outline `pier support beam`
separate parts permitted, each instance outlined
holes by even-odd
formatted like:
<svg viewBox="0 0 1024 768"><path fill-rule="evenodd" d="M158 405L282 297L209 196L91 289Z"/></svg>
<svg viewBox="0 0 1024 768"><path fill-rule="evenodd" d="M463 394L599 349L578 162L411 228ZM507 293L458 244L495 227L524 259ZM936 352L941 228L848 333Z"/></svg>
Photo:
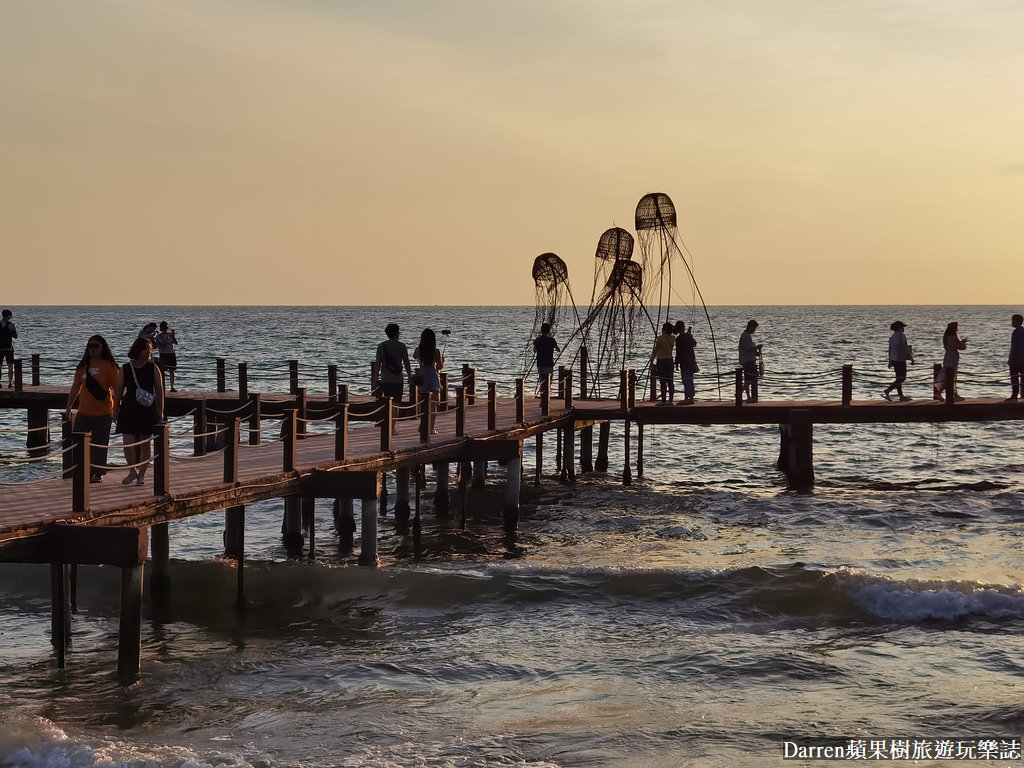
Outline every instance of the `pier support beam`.
<svg viewBox="0 0 1024 768"><path fill-rule="evenodd" d="M487 462L486 460L479 459L473 462L473 467L472 488L479 489L484 488L486 484Z"/></svg>
<svg viewBox="0 0 1024 768"><path fill-rule="evenodd" d="M396 470L396 498L394 512L397 533L404 535L409 532L409 523L411 514L410 495L410 467L401 467Z"/></svg>
<svg viewBox="0 0 1024 768"><path fill-rule="evenodd" d="M623 445L624 449L624 462L622 476L622 485L627 486L632 485L631 458L631 448L630 444L631 436L631 423L628 418L623 421L624 431Z"/></svg>
<svg viewBox="0 0 1024 768"><path fill-rule="evenodd" d="M780 447L779 468L786 474L789 487L795 490L810 490L814 485L813 452L813 424L808 409L795 409L790 411L787 423L780 425Z"/></svg>
<svg viewBox="0 0 1024 768"><path fill-rule="evenodd" d="M354 535L356 530L353 499L346 497L340 497L335 499L333 512L335 528L339 538L339 548L344 552L349 552L354 549Z"/></svg>
<svg viewBox="0 0 1024 768"><path fill-rule="evenodd" d="M224 554L224 558L239 559L242 555L244 548L245 506L235 506L225 509Z"/></svg>
<svg viewBox="0 0 1024 768"><path fill-rule="evenodd" d="M642 478L644 475L644 427L643 423L639 422L637 424L637 469L636 473L638 478Z"/></svg>
<svg viewBox="0 0 1024 768"><path fill-rule="evenodd" d="M543 472L543 433L538 432L535 439L535 471L534 486L540 486Z"/></svg>
<svg viewBox="0 0 1024 768"><path fill-rule="evenodd" d="M445 518L449 516L449 462L437 462L434 466L436 477L436 487L434 497L434 504L435 516Z"/></svg>
<svg viewBox="0 0 1024 768"><path fill-rule="evenodd" d="M593 472L594 468L593 457L593 427L588 426L580 430L580 471L586 473Z"/></svg>
<svg viewBox="0 0 1024 768"><path fill-rule="evenodd" d="M609 464L608 456L608 452L610 436L610 422L602 422L599 426L598 451L594 466L594 470L600 472L606 472Z"/></svg>
<svg viewBox="0 0 1024 768"><path fill-rule="evenodd" d="M58 668L62 669L66 668L66 656L67 648L71 638L71 612L72 608L71 593L71 565L64 563L51 563L51 641L56 652Z"/></svg>
<svg viewBox="0 0 1024 768"><path fill-rule="evenodd" d="M167 595L170 591L169 558L169 523L164 523L151 526L150 533L151 563L152 567L151 586L154 595Z"/></svg>
<svg viewBox="0 0 1024 768"><path fill-rule="evenodd" d="M521 456L509 460L506 465L506 494L503 515L504 528L506 532L515 532L518 526L520 507Z"/></svg>
<svg viewBox="0 0 1024 768"><path fill-rule="evenodd" d="M571 483L575 483L576 479L575 462L575 428L571 425L563 429L562 450L562 463L561 478L563 482Z"/></svg>
<svg viewBox="0 0 1024 768"><path fill-rule="evenodd" d="M304 545L304 539L302 533L302 498L298 496L289 496L284 499L285 508L282 535L283 533L283 543L289 557L297 558L301 556Z"/></svg>
<svg viewBox="0 0 1024 768"><path fill-rule="evenodd" d="M375 567L379 564L377 548L377 511L378 495L374 493L373 497L361 499L361 523L360 554L358 560L359 566L366 566Z"/></svg>
<svg viewBox="0 0 1024 768"><path fill-rule="evenodd" d="M117 665L118 677L124 680L137 679L141 671L141 632L143 581L144 565L122 567L119 627L118 638L118 660Z"/></svg>
<svg viewBox="0 0 1024 768"><path fill-rule="evenodd" d="M37 407L29 407L27 411L27 423L28 429L26 446L30 457L39 457L49 453L50 434L48 423L48 409Z"/></svg>

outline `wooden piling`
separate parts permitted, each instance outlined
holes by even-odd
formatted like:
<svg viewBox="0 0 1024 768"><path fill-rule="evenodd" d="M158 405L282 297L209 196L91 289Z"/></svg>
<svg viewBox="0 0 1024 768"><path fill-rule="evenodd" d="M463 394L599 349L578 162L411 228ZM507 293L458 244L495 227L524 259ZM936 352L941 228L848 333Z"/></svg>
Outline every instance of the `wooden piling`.
<svg viewBox="0 0 1024 768"><path fill-rule="evenodd" d="M506 532L515 532L518 526L520 511L521 458L521 451L520 456L510 459L506 465L506 493L503 514L504 528Z"/></svg>
<svg viewBox="0 0 1024 768"><path fill-rule="evenodd" d="M449 462L437 462L434 466L436 477L436 482L434 498L434 505L435 515L440 518L447 518L449 515Z"/></svg>
<svg viewBox="0 0 1024 768"><path fill-rule="evenodd" d="M37 457L49 454L50 436L48 417L48 410L44 407L38 407L32 406L27 409L27 425L28 429L26 442L29 457Z"/></svg>
<svg viewBox="0 0 1024 768"><path fill-rule="evenodd" d="M842 405L846 407L850 406L852 401L853 385L853 365L842 365L842 380L841 384L842 390Z"/></svg>
<svg viewBox="0 0 1024 768"><path fill-rule="evenodd" d="M525 422L525 391L524 380L518 377L515 381L515 424L520 425Z"/></svg>
<svg viewBox="0 0 1024 768"><path fill-rule="evenodd" d="M535 439L535 472L534 485L538 487L541 483L543 468L543 433L537 432Z"/></svg>
<svg viewBox="0 0 1024 768"><path fill-rule="evenodd" d="M123 682L137 679L141 671L141 633L143 578L144 565L139 565L121 568L121 595L118 640L118 659L117 666L118 676Z"/></svg>
<svg viewBox="0 0 1024 768"><path fill-rule="evenodd" d="M51 581L51 642L55 650L58 668L62 669L66 667L67 648L71 639L71 565L64 563L50 563Z"/></svg>
<svg viewBox="0 0 1024 768"><path fill-rule="evenodd" d="M216 385L218 394L226 391L226 376L225 359L218 357L216 360Z"/></svg>
<svg viewBox="0 0 1024 768"><path fill-rule="evenodd" d="M150 540L152 572L150 581L152 589L155 595L165 595L169 593L170 589L169 556L169 523L162 523L150 526Z"/></svg>
<svg viewBox="0 0 1024 768"><path fill-rule="evenodd" d="M40 386L41 381L40 372L40 355L35 353L31 355L31 382L32 386Z"/></svg>
<svg viewBox="0 0 1024 768"><path fill-rule="evenodd" d="M287 553L290 558L300 558L305 543L302 533L302 497L294 495L284 497L284 514L282 536L283 544Z"/></svg>
<svg viewBox="0 0 1024 768"><path fill-rule="evenodd" d="M362 566L376 567L379 563L377 551L377 499L380 493L367 494L361 501L361 523L360 554L357 563ZM379 474L377 480L378 485L380 481Z"/></svg>
<svg viewBox="0 0 1024 768"><path fill-rule="evenodd" d="M238 362L238 392L240 405L248 400L249 395L248 390L247 363L245 362Z"/></svg>
<svg viewBox="0 0 1024 768"><path fill-rule="evenodd" d="M339 548L344 552L350 552L354 547L354 536L356 529L354 518L354 504L352 498L342 497L335 499L334 514L335 529L339 538Z"/></svg>
<svg viewBox="0 0 1024 768"><path fill-rule="evenodd" d="M153 473L153 496L166 496L169 492L170 472L169 427L165 421L154 425L153 449L152 453Z"/></svg>
<svg viewBox="0 0 1024 768"><path fill-rule="evenodd" d="M408 466L396 468L396 498L394 512L397 532L401 535L409 533L409 523L411 515L410 496L410 470Z"/></svg>
<svg viewBox="0 0 1024 768"><path fill-rule="evenodd" d="M599 428L598 451L594 466L595 471L602 472L606 472L609 465L608 453L610 438L610 422L605 421L600 423Z"/></svg>
<svg viewBox="0 0 1024 768"><path fill-rule="evenodd" d="M262 418L261 407L262 409L261 396L259 393L251 393L248 397L250 404L250 410L248 432L248 445L259 445L261 441L261 424Z"/></svg>
<svg viewBox="0 0 1024 768"><path fill-rule="evenodd" d="M631 460L631 452L630 441L631 423L628 418L624 420L624 462L622 476L622 485L627 486L632 485Z"/></svg>
<svg viewBox="0 0 1024 768"><path fill-rule="evenodd" d="M289 374L289 392L292 394L296 394L299 388L299 360L288 360Z"/></svg>
<svg viewBox="0 0 1024 768"><path fill-rule="evenodd" d="M810 416L810 411L806 409L794 409L789 412L788 425L788 452L786 472L789 485L793 490L807 490L813 487L814 483L813 454L813 423Z"/></svg>
<svg viewBox="0 0 1024 768"><path fill-rule="evenodd" d="M636 449L637 461L637 468L636 473L638 478L642 478L644 475L644 424L641 422L637 422L637 445Z"/></svg>

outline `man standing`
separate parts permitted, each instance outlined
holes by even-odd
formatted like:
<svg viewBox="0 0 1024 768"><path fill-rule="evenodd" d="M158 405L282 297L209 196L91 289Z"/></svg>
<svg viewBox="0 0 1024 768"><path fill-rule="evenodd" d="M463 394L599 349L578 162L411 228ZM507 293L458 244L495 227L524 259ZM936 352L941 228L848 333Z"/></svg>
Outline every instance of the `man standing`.
<svg viewBox="0 0 1024 768"><path fill-rule="evenodd" d="M556 351L561 352L560 347L551 335L551 325L545 322L541 326L541 334L533 341L536 357L538 376L538 393L542 394L546 390L554 369L554 356Z"/></svg>
<svg viewBox="0 0 1024 768"><path fill-rule="evenodd" d="M758 327L758 323L754 320L749 320L744 331L740 336L738 348L738 361L744 372L744 391L746 395L746 402L757 403L756 386L758 375L757 359L763 346L755 343L752 336Z"/></svg>
<svg viewBox="0 0 1024 768"><path fill-rule="evenodd" d="M4 309L0 321L0 367L6 360L8 371L8 387L13 388L13 372L14 352L13 339L18 337L17 329L11 319L13 315L12 311L8 309Z"/></svg>
<svg viewBox="0 0 1024 768"><path fill-rule="evenodd" d="M1010 349L1008 360L1011 382L1011 395L1008 401L1016 401L1018 397L1024 395L1024 326L1024 317L1020 314L1013 314L1011 321L1012 327Z"/></svg>
<svg viewBox="0 0 1024 768"><path fill-rule="evenodd" d="M397 323L389 323L385 329L387 339L379 344L376 351L376 366L377 380L372 382L374 391L379 391L380 397L385 398L391 398L395 404L403 402L404 386L403 367L406 377L411 379L412 375L407 346L399 340L400 328Z"/></svg>
<svg viewBox="0 0 1024 768"><path fill-rule="evenodd" d="M901 403L912 399L904 395L902 386L907 377L907 362L914 363L912 351L904 331L906 324L901 321L894 321L889 328L893 332L889 340L888 367L894 369L895 381L884 390L882 396L886 401L891 401L890 393L895 389Z"/></svg>

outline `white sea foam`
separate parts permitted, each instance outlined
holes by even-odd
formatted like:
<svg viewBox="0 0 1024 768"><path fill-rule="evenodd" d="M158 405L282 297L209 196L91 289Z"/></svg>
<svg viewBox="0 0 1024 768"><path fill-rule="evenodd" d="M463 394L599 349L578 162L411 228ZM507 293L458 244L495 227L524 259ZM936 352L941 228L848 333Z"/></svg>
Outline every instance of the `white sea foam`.
<svg viewBox="0 0 1024 768"><path fill-rule="evenodd" d="M953 581L903 581L865 575L847 571L840 575L849 595L858 607L880 618L913 622L931 619L954 620L973 615L995 619L1024 618L1024 592L1019 588L981 585L975 582Z"/></svg>

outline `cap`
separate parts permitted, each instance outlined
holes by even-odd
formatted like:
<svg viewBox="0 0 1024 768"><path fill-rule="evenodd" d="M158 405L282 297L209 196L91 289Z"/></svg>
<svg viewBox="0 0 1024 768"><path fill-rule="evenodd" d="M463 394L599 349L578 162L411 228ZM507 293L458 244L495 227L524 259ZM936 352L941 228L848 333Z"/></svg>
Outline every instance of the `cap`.
<svg viewBox="0 0 1024 768"><path fill-rule="evenodd" d="M890 325L890 330L896 331L903 328L907 327L905 323L901 321L895 321Z"/></svg>

